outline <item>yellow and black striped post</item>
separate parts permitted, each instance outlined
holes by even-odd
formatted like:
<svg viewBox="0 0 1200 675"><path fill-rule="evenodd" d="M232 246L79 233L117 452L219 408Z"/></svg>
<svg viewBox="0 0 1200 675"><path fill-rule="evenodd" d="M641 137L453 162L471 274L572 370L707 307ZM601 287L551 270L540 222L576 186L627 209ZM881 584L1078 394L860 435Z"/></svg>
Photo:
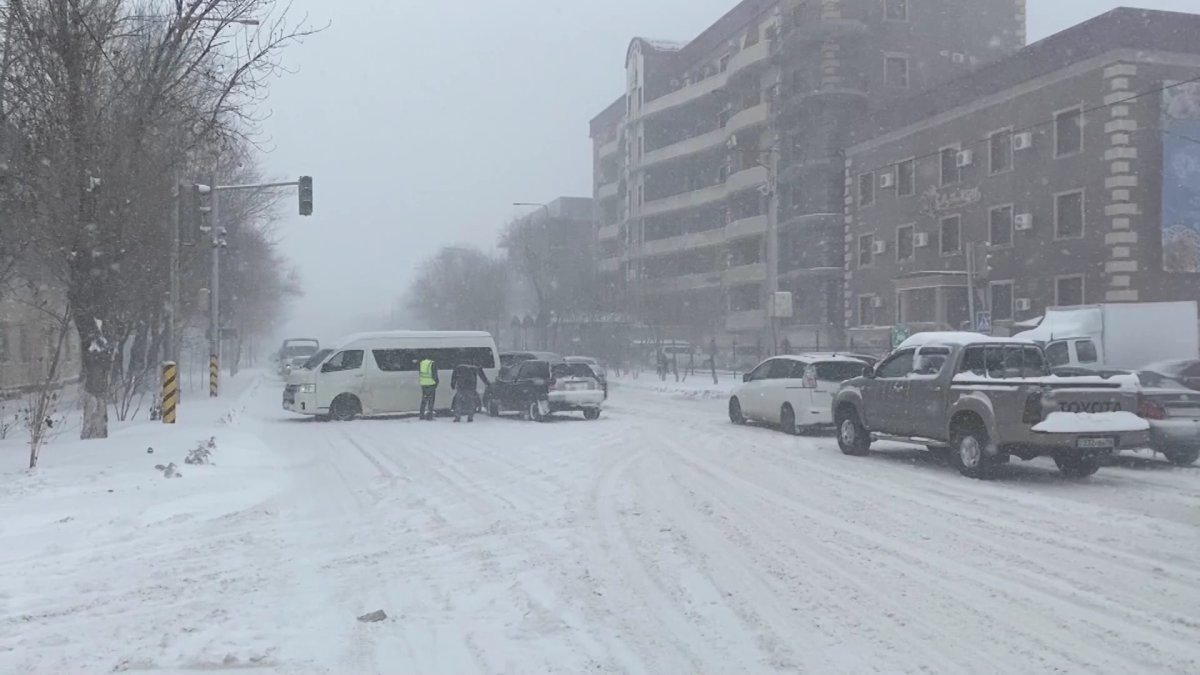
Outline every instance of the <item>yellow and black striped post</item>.
<svg viewBox="0 0 1200 675"><path fill-rule="evenodd" d="M178 382L178 370L176 362L163 362L162 367L162 411L161 418L164 424L174 424L176 420L176 413L179 393Z"/></svg>
<svg viewBox="0 0 1200 675"><path fill-rule="evenodd" d="M217 355L210 355L210 398L216 398L219 394L219 377L220 373L219 358Z"/></svg>

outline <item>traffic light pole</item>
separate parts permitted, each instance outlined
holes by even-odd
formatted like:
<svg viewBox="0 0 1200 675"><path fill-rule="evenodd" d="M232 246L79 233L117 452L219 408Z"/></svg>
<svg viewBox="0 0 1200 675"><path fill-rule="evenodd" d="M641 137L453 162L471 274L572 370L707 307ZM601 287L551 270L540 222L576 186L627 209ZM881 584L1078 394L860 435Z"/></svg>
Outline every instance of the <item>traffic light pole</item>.
<svg viewBox="0 0 1200 675"><path fill-rule="evenodd" d="M222 343L220 317L220 262L221 250L225 245L225 232L220 223L220 195L224 192L292 187L298 187L300 194L299 210L301 215L312 215L312 177L302 176L298 181L232 185L217 185L215 177L211 185L211 226L212 262L210 296L210 397L219 397L219 381Z"/></svg>

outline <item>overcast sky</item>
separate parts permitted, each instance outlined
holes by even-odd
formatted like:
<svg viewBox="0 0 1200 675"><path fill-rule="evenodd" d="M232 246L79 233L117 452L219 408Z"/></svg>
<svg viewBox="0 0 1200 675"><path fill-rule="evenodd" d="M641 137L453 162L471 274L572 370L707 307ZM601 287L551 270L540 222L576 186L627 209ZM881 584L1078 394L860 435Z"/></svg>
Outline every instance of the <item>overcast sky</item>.
<svg viewBox="0 0 1200 675"><path fill-rule="evenodd" d="M269 104L267 172L275 176L314 175L316 215L301 219L289 208L282 224L283 250L303 275L306 297L295 305L287 331L331 339L351 329L360 316L383 315L408 286L413 268L442 245L471 243L492 249L500 226L523 210L511 206L514 201L545 202L561 195L591 196L591 154L587 122L622 92L624 53L632 36L689 40L735 5L735 0L294 0L293 13L331 27L284 54L292 73L273 84ZM1200 11L1199 0L1028 0L1030 40L1037 40L1121 4L1182 11Z"/></svg>

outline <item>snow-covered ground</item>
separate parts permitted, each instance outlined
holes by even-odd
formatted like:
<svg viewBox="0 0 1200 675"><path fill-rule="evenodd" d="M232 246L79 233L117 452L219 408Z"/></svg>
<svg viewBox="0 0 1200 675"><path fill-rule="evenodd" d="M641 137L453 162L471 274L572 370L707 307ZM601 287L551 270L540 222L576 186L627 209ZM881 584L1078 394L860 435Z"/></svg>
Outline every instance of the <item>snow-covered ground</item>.
<svg viewBox="0 0 1200 675"><path fill-rule="evenodd" d="M810 672L815 673L1200 673L1200 469L1179 469L1148 456L1128 456L1086 481L1067 481L1047 461L1011 465L993 483L965 480L936 457L901 446L882 446L868 458L844 457L829 437L790 438L772 430L734 427L725 419L723 398L695 397L642 376L637 383L614 382L610 408L597 423L568 415L545 425L483 418L472 425L392 419L335 424L292 418L279 411L278 383L268 376L244 377L222 402L194 401L180 410L185 421L172 430L145 423L119 428L110 441L85 444L61 440L45 450L43 468L26 475L19 441L0 444L0 673L188 672L229 669L252 673ZM215 466L182 465L187 450L215 436ZM153 466L178 463L183 477L167 479ZM382 608L388 619L364 624L355 618Z"/></svg>

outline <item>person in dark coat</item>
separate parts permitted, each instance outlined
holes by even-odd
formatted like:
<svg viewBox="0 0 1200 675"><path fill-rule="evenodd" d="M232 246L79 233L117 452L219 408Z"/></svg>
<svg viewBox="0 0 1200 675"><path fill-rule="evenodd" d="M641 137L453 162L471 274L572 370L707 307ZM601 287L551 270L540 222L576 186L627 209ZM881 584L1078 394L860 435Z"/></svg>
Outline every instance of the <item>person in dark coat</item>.
<svg viewBox="0 0 1200 675"><path fill-rule="evenodd" d="M491 385L485 373L479 366L469 364L460 364L454 368L452 372L451 387L455 392L452 404L452 411L454 415L454 422L460 422L463 415L467 416L467 422L473 422L475 414L481 407L480 397L478 391L478 382L480 378L485 386Z"/></svg>

